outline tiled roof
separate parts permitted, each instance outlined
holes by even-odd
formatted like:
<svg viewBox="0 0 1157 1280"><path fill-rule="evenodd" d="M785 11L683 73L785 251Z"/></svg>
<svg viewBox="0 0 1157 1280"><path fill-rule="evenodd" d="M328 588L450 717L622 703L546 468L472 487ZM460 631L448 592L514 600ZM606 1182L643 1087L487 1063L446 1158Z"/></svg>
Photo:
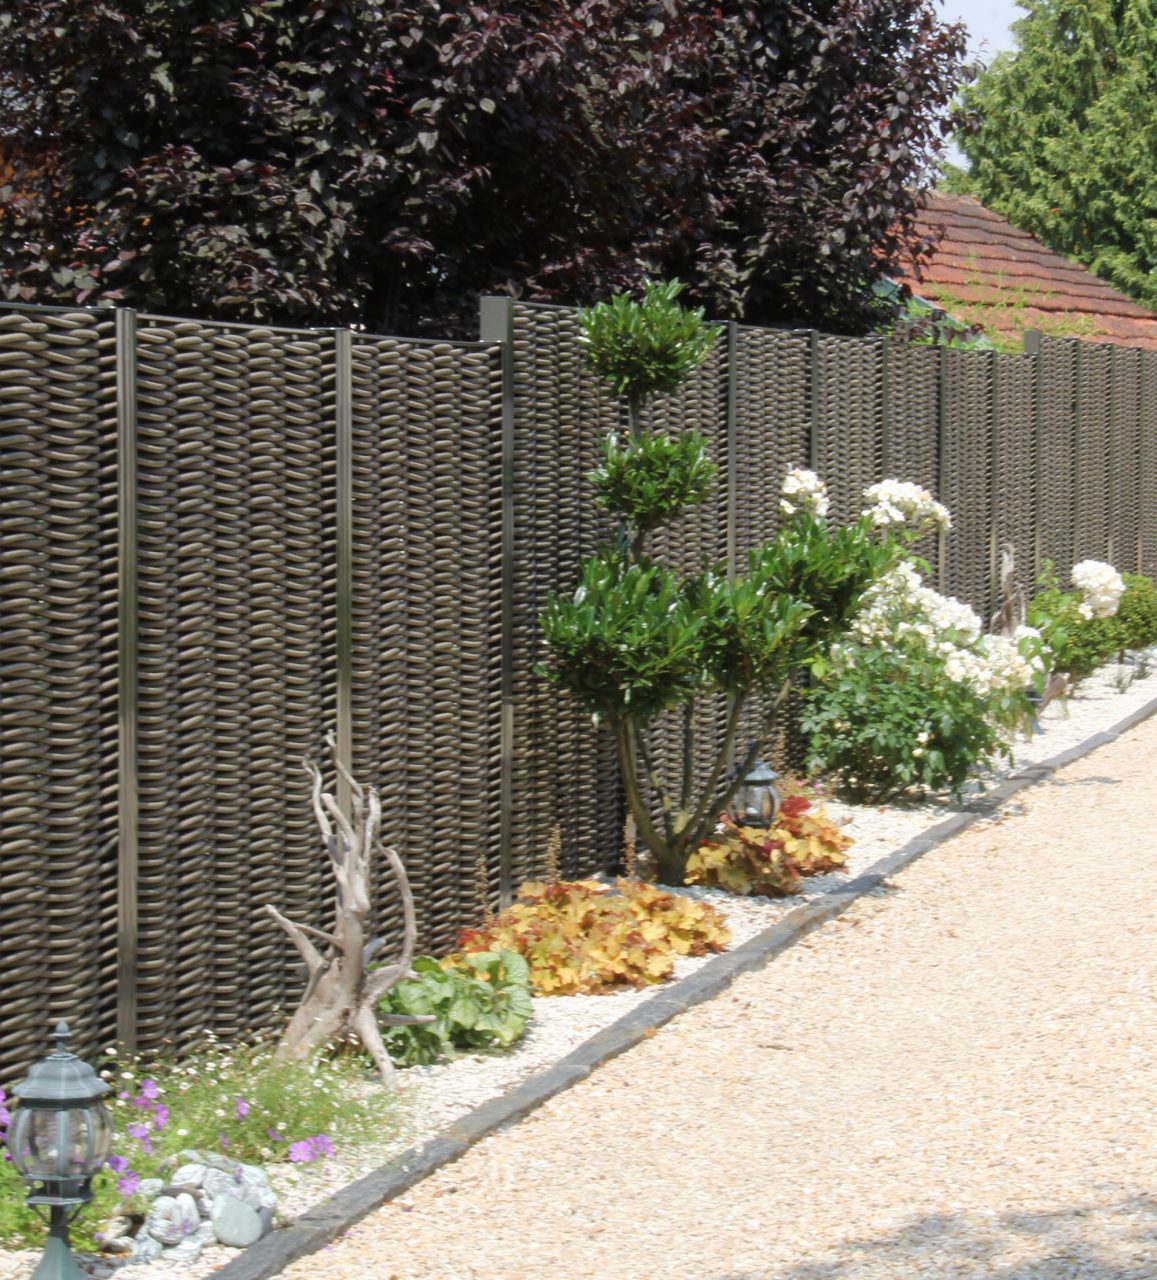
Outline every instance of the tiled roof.
<svg viewBox="0 0 1157 1280"><path fill-rule="evenodd" d="M934 193L917 223L920 233L943 237L918 281L910 271L904 278L914 292L959 317L1016 342L1026 329L1040 328L1044 333L1157 349L1157 315L1105 283L1082 266L1050 250L973 199Z"/></svg>

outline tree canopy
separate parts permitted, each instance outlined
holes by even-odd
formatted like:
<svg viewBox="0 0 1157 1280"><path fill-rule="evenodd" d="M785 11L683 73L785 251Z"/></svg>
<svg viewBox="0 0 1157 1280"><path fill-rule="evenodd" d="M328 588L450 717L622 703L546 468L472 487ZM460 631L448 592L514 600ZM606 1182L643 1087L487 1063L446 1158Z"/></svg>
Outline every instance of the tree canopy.
<svg viewBox="0 0 1157 1280"><path fill-rule="evenodd" d="M474 334L479 292L582 304L638 283L644 275L685 279L689 297L717 316L863 330L875 319L872 286L901 252L920 253L913 214L945 139L964 54L963 30L939 23L931 0L798 0L790 5L704 0L504 0L488 5L438 0L10 0L0 18L0 145L10 169L0 196L0 294L9 301L119 303L172 313L302 324L358 323L404 333Z"/></svg>
<svg viewBox="0 0 1157 1280"><path fill-rule="evenodd" d="M1151 307L1157 307L1157 7L1152 0L1028 0L1028 14L1014 26L1019 50L999 56L963 95L972 120L959 145L970 161L969 188L979 199L1057 251L1077 258L1117 287Z"/></svg>

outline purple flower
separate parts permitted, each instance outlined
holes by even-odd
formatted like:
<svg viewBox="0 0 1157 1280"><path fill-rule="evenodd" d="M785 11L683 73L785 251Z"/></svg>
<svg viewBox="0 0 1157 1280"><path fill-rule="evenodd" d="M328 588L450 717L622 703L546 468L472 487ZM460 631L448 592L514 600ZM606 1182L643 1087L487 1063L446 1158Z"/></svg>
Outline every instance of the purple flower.
<svg viewBox="0 0 1157 1280"><path fill-rule="evenodd" d="M113 1154L109 1156L106 1162L108 1168L116 1173L120 1173L126 1170L128 1166L128 1162L126 1158L122 1156Z"/></svg>
<svg viewBox="0 0 1157 1280"><path fill-rule="evenodd" d="M142 1150L150 1154L154 1149L149 1133L147 1124L143 1123L132 1123L127 1126L127 1131L130 1137L134 1138L141 1144Z"/></svg>
<svg viewBox="0 0 1157 1280"><path fill-rule="evenodd" d="M140 1096L147 1101L155 1101L159 1096L159 1089L155 1081L149 1078L142 1080Z"/></svg>
<svg viewBox="0 0 1157 1280"><path fill-rule="evenodd" d="M332 1142L328 1136L324 1133L316 1136L310 1140L314 1151L315 1157L330 1157L334 1155L334 1150Z"/></svg>
<svg viewBox="0 0 1157 1280"><path fill-rule="evenodd" d="M291 1162L302 1163L313 1161L315 1155L310 1140L306 1139L291 1143L288 1153L288 1158Z"/></svg>
<svg viewBox="0 0 1157 1280"><path fill-rule="evenodd" d="M283 1135L272 1128L267 1127L266 1131L269 1138L274 1142L279 1142L284 1140Z"/></svg>
<svg viewBox="0 0 1157 1280"><path fill-rule="evenodd" d="M237 1119L242 1120L246 1118L250 1110L250 1104L241 1096L235 1097L235 1110Z"/></svg>
<svg viewBox="0 0 1157 1280"><path fill-rule="evenodd" d="M128 1170L117 1182L117 1190L123 1196L128 1197L132 1195L137 1191L140 1179L138 1174L132 1170Z"/></svg>
<svg viewBox="0 0 1157 1280"><path fill-rule="evenodd" d="M153 1107L153 1115L152 1124L155 1132L161 1132L166 1126L169 1120L169 1111L167 1107L160 1103L155 1103Z"/></svg>
<svg viewBox="0 0 1157 1280"><path fill-rule="evenodd" d="M219 1141L223 1150L228 1150L230 1144L226 1135L222 1131L219 1134Z"/></svg>

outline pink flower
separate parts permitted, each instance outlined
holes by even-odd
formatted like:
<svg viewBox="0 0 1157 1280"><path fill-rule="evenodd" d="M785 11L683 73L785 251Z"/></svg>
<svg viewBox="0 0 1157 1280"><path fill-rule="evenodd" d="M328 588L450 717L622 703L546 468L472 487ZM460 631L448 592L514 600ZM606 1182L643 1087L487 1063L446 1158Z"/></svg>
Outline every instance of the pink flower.
<svg viewBox="0 0 1157 1280"><path fill-rule="evenodd" d="M235 1097L235 1109L237 1120L245 1119L249 1113L250 1109L249 1103L241 1096Z"/></svg>
<svg viewBox="0 0 1157 1280"><path fill-rule="evenodd" d="M128 1170L117 1182L117 1190L123 1196L128 1197L132 1195L137 1191L140 1179L138 1174L132 1170Z"/></svg>
<svg viewBox="0 0 1157 1280"><path fill-rule="evenodd" d="M169 1119L169 1109L162 1104L156 1102L153 1107L153 1119L152 1121L155 1132L161 1132L166 1126Z"/></svg>
<svg viewBox="0 0 1157 1280"><path fill-rule="evenodd" d="M302 1163L311 1161L316 1157L309 1139L293 1142L289 1148L288 1157L291 1162Z"/></svg>
<svg viewBox="0 0 1157 1280"><path fill-rule="evenodd" d="M159 1096L159 1088L154 1080L146 1078L142 1083L140 1096L147 1101L155 1101Z"/></svg>

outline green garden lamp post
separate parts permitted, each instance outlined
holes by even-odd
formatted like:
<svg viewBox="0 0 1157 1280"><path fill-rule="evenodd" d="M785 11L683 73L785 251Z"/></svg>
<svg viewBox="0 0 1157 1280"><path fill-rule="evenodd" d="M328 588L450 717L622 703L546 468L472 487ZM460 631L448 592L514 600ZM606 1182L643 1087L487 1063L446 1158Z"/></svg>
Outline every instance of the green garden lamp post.
<svg viewBox="0 0 1157 1280"><path fill-rule="evenodd" d="M66 1048L70 1034L66 1022L59 1022L53 1034L56 1050L31 1069L27 1077L12 1089L19 1103L13 1110L5 1142L14 1165L29 1187L28 1204L48 1207L50 1213L48 1238L42 1258L30 1280L86 1280L71 1251L68 1228L71 1217L92 1198L91 1178L105 1163L111 1148L111 1120L101 1098L111 1089L89 1066Z"/></svg>
<svg viewBox="0 0 1157 1280"><path fill-rule="evenodd" d="M769 828L773 825L781 804L781 799L775 784L778 774L761 761L755 760L744 777L732 803L732 816L737 825L764 828Z"/></svg>

